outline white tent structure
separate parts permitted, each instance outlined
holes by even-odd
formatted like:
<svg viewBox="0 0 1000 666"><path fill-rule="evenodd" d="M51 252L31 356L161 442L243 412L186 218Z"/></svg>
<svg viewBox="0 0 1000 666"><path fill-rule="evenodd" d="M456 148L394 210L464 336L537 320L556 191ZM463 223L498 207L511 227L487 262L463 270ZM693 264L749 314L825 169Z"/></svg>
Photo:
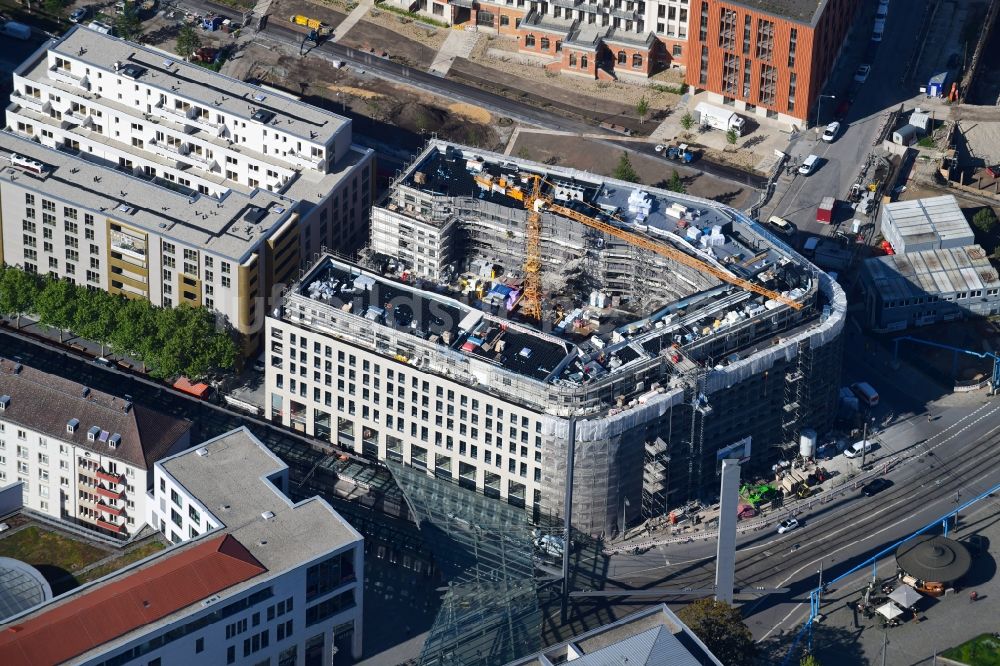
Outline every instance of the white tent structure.
<svg viewBox="0 0 1000 666"><path fill-rule="evenodd" d="M891 602L887 602L876 609L876 612L884 616L886 619L891 620L903 614L904 611Z"/></svg>
<svg viewBox="0 0 1000 666"><path fill-rule="evenodd" d="M897 604L902 608L911 608L924 597L909 585L900 585L889 595L889 599Z"/></svg>

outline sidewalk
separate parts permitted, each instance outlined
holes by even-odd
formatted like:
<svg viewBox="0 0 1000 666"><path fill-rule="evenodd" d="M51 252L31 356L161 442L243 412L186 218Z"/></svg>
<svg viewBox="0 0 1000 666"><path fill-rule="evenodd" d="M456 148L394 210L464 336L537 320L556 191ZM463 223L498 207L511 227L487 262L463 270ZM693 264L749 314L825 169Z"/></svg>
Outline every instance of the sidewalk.
<svg viewBox="0 0 1000 666"><path fill-rule="evenodd" d="M360 0L359 3L337 27L334 35L331 36L331 41L338 42L374 7L374 0ZM271 2L269 0L264 1Z"/></svg>
<svg viewBox="0 0 1000 666"><path fill-rule="evenodd" d="M444 41L428 71L443 77L447 75L452 65L457 58L468 58L474 49L480 37L480 33L461 29L452 29Z"/></svg>

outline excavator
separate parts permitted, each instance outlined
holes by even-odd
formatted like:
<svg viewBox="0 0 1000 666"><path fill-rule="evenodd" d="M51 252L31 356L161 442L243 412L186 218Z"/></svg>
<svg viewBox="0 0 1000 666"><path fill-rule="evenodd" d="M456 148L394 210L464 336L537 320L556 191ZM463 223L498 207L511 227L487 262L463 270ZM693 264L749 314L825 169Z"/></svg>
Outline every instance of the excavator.
<svg viewBox="0 0 1000 666"><path fill-rule="evenodd" d="M528 212L526 235L525 279L521 310L525 317L542 320L540 275L541 267L541 212L545 210L573 220L635 246L658 254L683 265L713 276L722 281L782 303L797 310L803 307L801 303L760 285L741 278L721 268L716 267L664 243L624 229L573 209L556 203L551 195L543 191L543 184L553 185L538 174L527 174L531 186L525 189L513 179L503 176L497 178L487 172L474 175L475 182L485 190L499 192L523 203ZM625 220L618 219L623 225Z"/></svg>

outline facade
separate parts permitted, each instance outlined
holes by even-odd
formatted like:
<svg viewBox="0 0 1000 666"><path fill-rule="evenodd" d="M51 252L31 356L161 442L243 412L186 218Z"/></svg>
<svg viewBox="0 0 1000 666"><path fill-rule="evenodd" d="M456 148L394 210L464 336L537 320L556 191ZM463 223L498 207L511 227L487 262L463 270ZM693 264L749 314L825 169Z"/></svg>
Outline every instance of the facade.
<svg viewBox="0 0 1000 666"><path fill-rule="evenodd" d="M691 630L664 604L631 614L619 620L597 628L535 654L511 662L506 666L550 666L570 662L583 666L597 666L607 664L669 664L673 666L723 666L720 662Z"/></svg>
<svg viewBox="0 0 1000 666"><path fill-rule="evenodd" d="M190 445L190 422L161 414L127 401L5 359L0 359L0 485L20 480L22 484L23 506L114 539L126 540L136 535L145 525L147 490L152 487L153 463Z"/></svg>
<svg viewBox="0 0 1000 666"><path fill-rule="evenodd" d="M868 259L864 262L860 282L868 327L880 331L899 331L907 328L963 319L973 316L983 317L1000 314L1000 280L985 251L978 245L968 245L963 247L917 251Z"/></svg>
<svg viewBox="0 0 1000 666"><path fill-rule="evenodd" d="M69 662L97 666L176 664L215 666L226 664L273 664L279 666L319 666L347 663L361 654L362 537L319 497L293 504L285 494L288 485L287 468L245 429L238 429L157 464L148 514L176 544L157 554L8 620L8 629L0 639L0 663L37 665Z"/></svg>
<svg viewBox="0 0 1000 666"><path fill-rule="evenodd" d="M762 116L801 126L811 115L821 90L829 75L861 4L861 0L747 0L740 2L721 0L692 0L687 56L686 83L709 92L709 101L732 106L738 111Z"/></svg>
<svg viewBox="0 0 1000 666"><path fill-rule="evenodd" d="M959 248L974 245L975 239L973 231L954 196L945 195L934 197L889 203L882 206L879 221L881 234L891 245L897 255L928 250Z"/></svg>
<svg viewBox="0 0 1000 666"><path fill-rule="evenodd" d="M186 303L211 307L247 336L259 328L257 300L269 297L271 289L299 267L300 259L327 247L350 253L364 242L374 180L372 151L352 145L350 121L278 92L234 80L193 64L166 59L163 54L77 25L56 43L39 50L15 70L13 90L0 149L26 157L28 161L13 160L0 189L4 218L0 260L167 306ZM30 199L34 185L50 194L49 208L36 212ZM46 178L54 177L74 187L48 189ZM31 227L49 225L43 238L36 238ZM93 228L78 237L86 213Z"/></svg>
<svg viewBox="0 0 1000 666"><path fill-rule="evenodd" d="M716 493L720 453L749 436L754 440L750 466L763 472L784 455L802 427L825 428L838 386L845 299L836 283L736 211L712 202L434 141L395 184L384 206L373 211L372 243L378 271L324 256L286 294L282 304L266 321L266 398L269 418L371 457L403 463L530 510L537 517L561 514L568 439L576 443L574 523L593 535L618 531L624 503L628 519L662 514L668 506ZM525 213L511 186L524 187L530 174L543 174L547 196L583 209L598 210L675 248L781 290L804 307L796 308L731 287L693 268L542 210L539 253L549 310L540 325L520 318L517 301L525 257ZM613 318L604 307L586 306L587 294L634 314ZM574 285L581 265L598 283L593 293Z"/></svg>

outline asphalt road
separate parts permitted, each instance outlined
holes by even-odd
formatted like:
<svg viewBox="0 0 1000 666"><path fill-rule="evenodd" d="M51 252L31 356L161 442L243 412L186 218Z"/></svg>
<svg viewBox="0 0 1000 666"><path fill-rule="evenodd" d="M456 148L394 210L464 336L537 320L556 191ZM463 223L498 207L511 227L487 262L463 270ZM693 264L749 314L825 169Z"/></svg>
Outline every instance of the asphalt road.
<svg viewBox="0 0 1000 666"><path fill-rule="evenodd" d="M851 105L842 120L841 135L832 143L823 142L814 130L800 132L791 144L790 153L797 164L808 154L817 154L823 161L818 170L808 177L797 175L791 186L776 205L774 213L794 222L802 232L820 234L830 228L815 221L816 209L824 196L832 196L841 201L845 198L872 148L873 139L882 126L884 110L897 108L900 103L913 97L918 92L914 85L900 83L907 61L914 56L915 37L920 29L929 0L907 0L905 4L897 1L893 4L883 41L878 43L870 42L871 20L861 18L848 44L846 53L825 92L836 95L836 99L823 98L821 108L823 123L833 121L839 106L846 101ZM872 64L872 68L866 82L859 84L853 81L854 70L862 63ZM839 221L850 220L853 216L849 210L841 209Z"/></svg>
<svg viewBox="0 0 1000 666"><path fill-rule="evenodd" d="M757 640L802 624L808 613L808 592L817 586L820 566L824 571L824 580L830 580L955 507L956 496L966 500L1000 482L1000 461L992 454L1000 444L1000 404L973 400L969 405L941 412L932 423L918 415L912 418L902 437L885 439L887 445L914 454L911 460L892 469L886 477L895 485L870 499L849 485L833 502L814 506L812 510L799 509L800 528L780 536L771 528L739 538L736 572L738 587L791 588L787 594L765 596L745 604L744 611ZM638 590L660 586L674 590L711 588L715 582L714 541L657 548L643 555L614 556L609 567L609 584ZM839 598L850 595L855 589L842 585L829 593ZM685 596L676 592L662 597L667 602L682 601ZM850 580L856 583L872 572L868 567Z"/></svg>

